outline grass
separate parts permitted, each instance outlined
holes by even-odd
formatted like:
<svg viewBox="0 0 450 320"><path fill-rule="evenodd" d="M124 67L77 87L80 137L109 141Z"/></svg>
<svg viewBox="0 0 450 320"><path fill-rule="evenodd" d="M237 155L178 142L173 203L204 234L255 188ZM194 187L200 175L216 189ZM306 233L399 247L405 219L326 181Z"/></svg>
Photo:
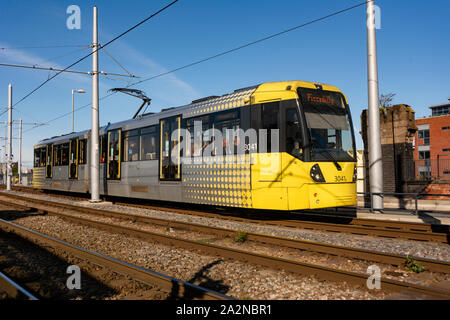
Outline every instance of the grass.
<svg viewBox="0 0 450 320"><path fill-rule="evenodd" d="M410 257L408 255L404 264L407 270L417 273L420 273L425 271L425 268L416 261Z"/></svg>
<svg viewBox="0 0 450 320"><path fill-rule="evenodd" d="M238 231L235 233L234 240L235 242L242 243L246 241L247 240L247 236L248 236L247 232L243 231Z"/></svg>

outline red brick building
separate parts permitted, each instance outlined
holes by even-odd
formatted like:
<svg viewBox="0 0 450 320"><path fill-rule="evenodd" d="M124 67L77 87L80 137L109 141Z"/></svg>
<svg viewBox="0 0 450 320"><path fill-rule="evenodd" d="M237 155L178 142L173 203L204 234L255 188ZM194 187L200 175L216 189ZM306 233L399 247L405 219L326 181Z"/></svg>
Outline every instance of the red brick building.
<svg viewBox="0 0 450 320"><path fill-rule="evenodd" d="M423 179L429 179L450 180L450 103L431 106L432 116L419 119L416 119L417 130L415 137L414 159L416 160L416 175Z"/></svg>

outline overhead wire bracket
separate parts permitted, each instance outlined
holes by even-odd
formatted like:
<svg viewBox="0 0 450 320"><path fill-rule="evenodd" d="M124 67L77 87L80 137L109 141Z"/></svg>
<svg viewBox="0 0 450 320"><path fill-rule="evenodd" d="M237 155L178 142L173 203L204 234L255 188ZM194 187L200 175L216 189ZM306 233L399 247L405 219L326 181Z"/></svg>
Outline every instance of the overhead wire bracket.
<svg viewBox="0 0 450 320"><path fill-rule="evenodd" d="M134 115L133 118L134 119L138 116L143 107L147 104L147 106L144 112L146 111L151 102L151 98L147 97L145 93L142 91L137 89L123 88L113 88L107 91L110 92L119 92L124 93L137 98L141 99L143 102Z"/></svg>

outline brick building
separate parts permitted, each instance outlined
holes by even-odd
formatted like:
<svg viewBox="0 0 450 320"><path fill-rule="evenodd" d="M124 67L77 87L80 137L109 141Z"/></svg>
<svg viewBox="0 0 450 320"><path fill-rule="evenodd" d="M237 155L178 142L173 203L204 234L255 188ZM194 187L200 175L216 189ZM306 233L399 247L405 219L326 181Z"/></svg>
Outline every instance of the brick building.
<svg viewBox="0 0 450 320"><path fill-rule="evenodd" d="M446 103L441 105L429 106L433 114L429 117L416 119L416 125L418 130L415 136L414 158L416 163L416 173L420 179L427 179L450 180L450 103Z"/></svg>
<svg viewBox="0 0 450 320"><path fill-rule="evenodd" d="M413 138L416 131L415 120L415 114L410 106L404 104L400 104L384 109L380 109L380 123L383 165L383 172L384 192L391 193L408 192L408 187L407 183L410 177L410 165L413 160ZM367 110L363 110L361 117L361 124L362 128L361 133L364 145L365 178L366 190L370 189L368 158L369 143L368 138L368 125Z"/></svg>

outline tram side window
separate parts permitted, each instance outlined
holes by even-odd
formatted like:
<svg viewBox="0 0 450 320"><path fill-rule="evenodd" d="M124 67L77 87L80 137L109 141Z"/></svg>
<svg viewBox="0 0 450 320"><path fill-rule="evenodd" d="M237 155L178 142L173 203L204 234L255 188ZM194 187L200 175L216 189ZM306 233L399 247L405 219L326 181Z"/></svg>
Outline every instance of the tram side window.
<svg viewBox="0 0 450 320"><path fill-rule="evenodd" d="M181 177L181 161L180 157L181 153L180 143L180 139L172 140L172 133L181 127L181 116L177 116L169 119L160 120L161 141L160 168L160 180L179 180Z"/></svg>
<svg viewBox="0 0 450 320"><path fill-rule="evenodd" d="M41 151L40 156L40 167L45 167L46 165L46 148L44 147L45 148L40 148Z"/></svg>
<svg viewBox="0 0 450 320"><path fill-rule="evenodd" d="M79 147L78 152L79 150L78 160L80 165L86 164L87 162L87 140L85 139L81 139L83 140L79 140Z"/></svg>
<svg viewBox="0 0 450 320"><path fill-rule="evenodd" d="M54 148L54 166L60 166L61 164L61 145L55 145Z"/></svg>
<svg viewBox="0 0 450 320"><path fill-rule="evenodd" d="M105 163L107 148L107 139L106 135L101 135L99 140L100 148L100 163Z"/></svg>
<svg viewBox="0 0 450 320"><path fill-rule="evenodd" d="M65 166L68 165L69 165L69 145L70 144L66 143L62 145L61 146L61 165Z"/></svg>
<svg viewBox="0 0 450 320"><path fill-rule="evenodd" d="M264 151L264 145L268 146L265 151L269 152L273 151L278 153L278 150L272 150L272 144L272 140L271 138L273 134L274 138L280 136L272 130L279 130L279 103L277 102L262 104L262 129L266 129L267 131L266 141L260 141L260 148L262 145L261 151Z"/></svg>
<svg viewBox="0 0 450 320"><path fill-rule="evenodd" d="M46 149L45 147L43 148L39 148L34 150L34 167L45 167L46 165Z"/></svg>
<svg viewBox="0 0 450 320"><path fill-rule="evenodd" d="M232 137L228 137L227 130L235 130L233 134L237 134L236 130L240 128L240 112L235 110L217 114L214 117L214 121L213 128L218 130L222 132L222 141L214 141L214 148L215 154L218 154L218 149L222 148L223 155L232 154L237 154L238 149L238 145L241 143L238 136L233 135Z"/></svg>
<svg viewBox="0 0 450 320"><path fill-rule="evenodd" d="M286 151L290 154L296 157L301 158L303 155L303 144L298 114L296 108L288 108L285 113L286 127Z"/></svg>
<svg viewBox="0 0 450 320"><path fill-rule="evenodd" d="M192 157L190 156L198 157L202 155L203 150L210 142L210 138L206 135L202 137L203 133L207 131L210 127L209 120L210 118L208 114L207 116L203 116L192 118L186 119L185 125L190 134L191 141L186 143L185 152L185 157ZM199 125L199 129L198 132L195 132L195 125L196 121Z"/></svg>
<svg viewBox="0 0 450 320"><path fill-rule="evenodd" d="M124 132L124 159L122 159L126 162L134 161L138 161L139 160L140 140L140 131L141 130L137 129L136 130L132 130L130 131Z"/></svg>
<svg viewBox="0 0 450 320"><path fill-rule="evenodd" d="M141 156L140 160L156 160L157 158L157 131L156 126L152 126L154 127L145 128L141 129L141 135L140 139L141 145Z"/></svg>
<svg viewBox="0 0 450 320"><path fill-rule="evenodd" d="M35 149L34 152L34 167L39 167L40 165L40 149Z"/></svg>

